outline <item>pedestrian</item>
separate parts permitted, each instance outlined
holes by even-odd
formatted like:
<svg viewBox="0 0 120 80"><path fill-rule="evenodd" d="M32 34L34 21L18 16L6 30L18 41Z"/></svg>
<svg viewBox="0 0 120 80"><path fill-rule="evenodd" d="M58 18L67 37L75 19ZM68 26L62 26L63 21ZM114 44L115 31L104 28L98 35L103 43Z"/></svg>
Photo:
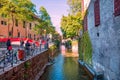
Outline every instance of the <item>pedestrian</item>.
<svg viewBox="0 0 120 80"><path fill-rule="evenodd" d="M42 41L41 38L39 42L40 44L40 50L41 52L42 45Z"/></svg>
<svg viewBox="0 0 120 80"><path fill-rule="evenodd" d="M12 49L12 47L10 39L8 39L6 44L8 52L9 52L9 54Z"/></svg>
<svg viewBox="0 0 120 80"><path fill-rule="evenodd" d="M42 46L43 44L45 50L46 47L46 45L45 47L46 41L44 40L42 40Z"/></svg>
<svg viewBox="0 0 120 80"><path fill-rule="evenodd" d="M8 62L10 62L12 57L11 55L13 55L11 53L12 47L10 39L8 39L6 43L7 48L8 52L8 54L6 54L8 59Z"/></svg>
<svg viewBox="0 0 120 80"><path fill-rule="evenodd" d="M48 50L49 46L49 37L46 42L46 47Z"/></svg>
<svg viewBox="0 0 120 80"><path fill-rule="evenodd" d="M27 56L30 55L30 46L31 46L28 40L27 41L25 45L25 49L27 53L26 52Z"/></svg>
<svg viewBox="0 0 120 80"><path fill-rule="evenodd" d="M33 49L37 48L36 47L35 40L32 44Z"/></svg>
<svg viewBox="0 0 120 80"><path fill-rule="evenodd" d="M24 50L24 42L21 38L20 45L20 49L18 49L18 57L20 60L24 60L25 55Z"/></svg>
<svg viewBox="0 0 120 80"><path fill-rule="evenodd" d="M22 48L23 50L24 45L24 41L22 39L20 42L20 48Z"/></svg>

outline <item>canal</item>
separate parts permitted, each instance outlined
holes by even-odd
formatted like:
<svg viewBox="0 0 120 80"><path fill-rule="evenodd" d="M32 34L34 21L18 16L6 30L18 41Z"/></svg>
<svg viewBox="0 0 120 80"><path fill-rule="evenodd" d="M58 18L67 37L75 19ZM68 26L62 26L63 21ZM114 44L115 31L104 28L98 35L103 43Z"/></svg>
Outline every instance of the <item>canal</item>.
<svg viewBox="0 0 120 80"><path fill-rule="evenodd" d="M89 78L83 69L78 63L78 58L66 57L65 57L60 53L58 53L55 57L55 59L54 64L51 65L47 67L44 73L40 78L39 80L91 80Z"/></svg>

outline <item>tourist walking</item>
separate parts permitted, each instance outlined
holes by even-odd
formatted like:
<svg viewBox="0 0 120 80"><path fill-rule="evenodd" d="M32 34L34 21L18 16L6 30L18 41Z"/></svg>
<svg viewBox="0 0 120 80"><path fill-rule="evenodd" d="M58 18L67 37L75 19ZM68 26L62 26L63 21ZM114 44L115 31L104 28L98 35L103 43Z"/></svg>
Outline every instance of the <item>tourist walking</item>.
<svg viewBox="0 0 120 80"><path fill-rule="evenodd" d="M39 41L40 45L40 52L42 48L42 40L41 37Z"/></svg>
<svg viewBox="0 0 120 80"><path fill-rule="evenodd" d="M20 42L20 48L23 48L24 46L24 41L22 39Z"/></svg>
<svg viewBox="0 0 120 80"><path fill-rule="evenodd" d="M7 48L8 52L6 55L7 55L8 61L9 62L11 62L11 58L14 58L10 55L13 55L11 53L12 47L10 39L8 39L6 43Z"/></svg>
<svg viewBox="0 0 120 80"><path fill-rule="evenodd" d="M25 57L30 55L30 46L31 46L28 40L27 41L25 45L26 55Z"/></svg>
<svg viewBox="0 0 120 80"><path fill-rule="evenodd" d="M6 44L9 55L10 53L10 52L12 49L12 47L10 39L8 39Z"/></svg>

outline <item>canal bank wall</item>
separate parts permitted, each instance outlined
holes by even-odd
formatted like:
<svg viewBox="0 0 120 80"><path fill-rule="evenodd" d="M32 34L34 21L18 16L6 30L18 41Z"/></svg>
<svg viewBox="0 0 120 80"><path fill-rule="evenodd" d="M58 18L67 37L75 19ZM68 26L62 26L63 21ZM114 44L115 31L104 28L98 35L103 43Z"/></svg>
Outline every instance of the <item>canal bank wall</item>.
<svg viewBox="0 0 120 80"><path fill-rule="evenodd" d="M39 78L42 74L44 70L47 65L49 56L49 52L50 54L49 50L45 50L47 51L44 51L39 54L38 54L31 58L25 61L23 61L18 65L15 66L10 69L7 70L7 68L4 73L0 74L0 80L35 80L39 79Z"/></svg>

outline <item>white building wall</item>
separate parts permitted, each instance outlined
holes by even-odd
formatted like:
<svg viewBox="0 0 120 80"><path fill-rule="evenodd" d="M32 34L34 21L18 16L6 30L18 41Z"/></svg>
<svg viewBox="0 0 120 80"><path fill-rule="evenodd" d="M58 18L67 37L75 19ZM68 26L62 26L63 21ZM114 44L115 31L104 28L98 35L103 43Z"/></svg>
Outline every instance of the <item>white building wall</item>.
<svg viewBox="0 0 120 80"><path fill-rule="evenodd" d="M84 0L84 11L86 11L89 5L91 0Z"/></svg>

